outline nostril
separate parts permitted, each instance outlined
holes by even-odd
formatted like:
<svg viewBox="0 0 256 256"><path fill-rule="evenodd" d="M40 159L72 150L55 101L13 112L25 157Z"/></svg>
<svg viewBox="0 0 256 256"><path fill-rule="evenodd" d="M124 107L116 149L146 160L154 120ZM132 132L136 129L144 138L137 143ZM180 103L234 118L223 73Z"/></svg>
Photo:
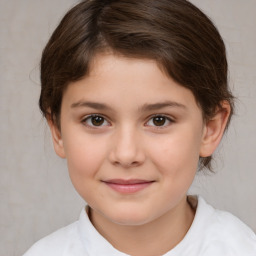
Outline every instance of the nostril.
<svg viewBox="0 0 256 256"><path fill-rule="evenodd" d="M129 162L122 162L116 161L115 160L114 165L119 166L121 166L127 168L139 166L141 164L137 161Z"/></svg>

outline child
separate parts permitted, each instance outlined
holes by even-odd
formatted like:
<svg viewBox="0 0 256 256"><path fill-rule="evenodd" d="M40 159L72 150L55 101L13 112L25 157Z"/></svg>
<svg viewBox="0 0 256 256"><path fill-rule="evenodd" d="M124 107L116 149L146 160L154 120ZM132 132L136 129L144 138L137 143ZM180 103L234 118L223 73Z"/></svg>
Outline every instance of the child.
<svg viewBox="0 0 256 256"><path fill-rule="evenodd" d="M256 235L235 217L228 213L215 210L199 196L186 196L197 170L206 167L210 168L211 156L219 143L232 115L233 109L233 97L228 88L227 79L227 64L224 44L220 35L210 20L197 8L185 0L87 0L80 3L67 13L53 34L42 55L41 68L41 85L40 107L50 126L55 150L60 157L67 159L69 172L73 185L88 205L82 210L79 221L59 230L35 244L25 255L30 256L78 256L82 255L103 256L127 255L150 256L162 255L171 256L197 256L201 255L250 256L256 255Z"/></svg>

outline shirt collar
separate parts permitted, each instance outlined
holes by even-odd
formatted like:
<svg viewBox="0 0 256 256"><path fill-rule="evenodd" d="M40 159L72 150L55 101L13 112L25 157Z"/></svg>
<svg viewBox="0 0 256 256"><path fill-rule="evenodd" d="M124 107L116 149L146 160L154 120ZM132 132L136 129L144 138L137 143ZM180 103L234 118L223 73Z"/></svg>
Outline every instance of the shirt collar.
<svg viewBox="0 0 256 256"><path fill-rule="evenodd" d="M79 222L79 231L83 245L84 245L86 251L87 251L88 255L99 256L105 255L108 256L128 256L128 255L121 252L116 249L98 232L92 224L88 216L89 206L88 208L88 204L82 211L80 215Z"/></svg>
<svg viewBox="0 0 256 256"><path fill-rule="evenodd" d="M88 255L97 256L103 256L101 255L110 256L128 256L128 255L119 251L112 246L95 228L92 224L88 216L89 206L87 205L82 211L80 215L78 226L80 235L84 248ZM206 202L199 196L188 196L188 200L190 204L195 210L196 212L194 220L190 228L182 241L175 247L170 251L165 254L165 256L179 255L181 252L193 250L191 247L194 247L197 243L198 237L202 231L203 226L206 218L212 213L213 209L208 206L208 209L206 206ZM201 210L206 207L207 211ZM186 255L185 253L181 255Z"/></svg>

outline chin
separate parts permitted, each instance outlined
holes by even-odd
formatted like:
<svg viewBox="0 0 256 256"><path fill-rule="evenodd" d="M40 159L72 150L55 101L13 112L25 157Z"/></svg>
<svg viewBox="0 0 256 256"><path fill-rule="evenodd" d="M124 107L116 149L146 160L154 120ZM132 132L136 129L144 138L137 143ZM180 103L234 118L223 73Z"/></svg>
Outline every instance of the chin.
<svg viewBox="0 0 256 256"><path fill-rule="evenodd" d="M113 209L113 212L108 214L108 216L105 215L105 217L107 217L112 222L116 224L127 226L136 226L143 225L151 221L152 221L153 217L151 216L149 216L149 211L131 207L127 209L123 208L121 210L115 209Z"/></svg>
<svg viewBox="0 0 256 256"><path fill-rule="evenodd" d="M112 219L111 221L116 224L124 226L141 226L146 224L151 221L147 220L149 219L143 218L139 218L136 216L137 217L132 216L124 218L124 216L121 216L123 217Z"/></svg>

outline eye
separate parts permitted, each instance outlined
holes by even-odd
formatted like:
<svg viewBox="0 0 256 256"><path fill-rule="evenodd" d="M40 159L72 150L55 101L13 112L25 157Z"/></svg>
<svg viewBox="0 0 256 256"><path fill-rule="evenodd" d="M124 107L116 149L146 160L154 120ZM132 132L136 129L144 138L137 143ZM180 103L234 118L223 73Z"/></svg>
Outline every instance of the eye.
<svg viewBox="0 0 256 256"><path fill-rule="evenodd" d="M155 115L157 116L153 116L146 124L147 126L164 127L169 125L174 121L168 117L161 115Z"/></svg>
<svg viewBox="0 0 256 256"><path fill-rule="evenodd" d="M103 117L99 115L91 115L89 116L88 116L82 120L82 123L86 125L86 126L93 127L109 126L109 122Z"/></svg>

